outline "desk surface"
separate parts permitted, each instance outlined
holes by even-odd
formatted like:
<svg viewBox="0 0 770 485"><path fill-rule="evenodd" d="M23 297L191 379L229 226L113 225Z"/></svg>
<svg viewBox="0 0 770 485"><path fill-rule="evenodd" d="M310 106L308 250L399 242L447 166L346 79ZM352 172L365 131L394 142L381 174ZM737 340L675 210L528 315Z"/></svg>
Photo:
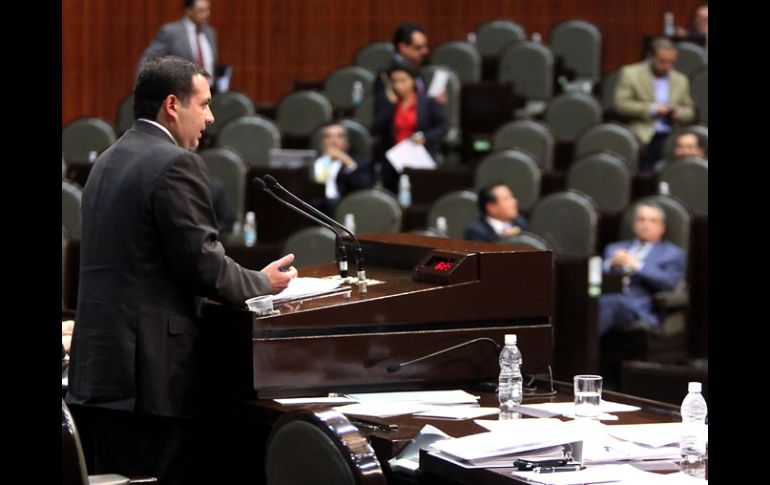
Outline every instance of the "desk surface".
<svg viewBox="0 0 770 485"><path fill-rule="evenodd" d="M368 438L383 467L387 469L387 461L398 454L418 433L426 424L430 424L453 436L458 437L488 431L470 420L450 420L404 415L387 418L385 422L398 424L398 429L393 432L360 430ZM392 474L388 483L455 483L472 485L483 484L500 484L521 483L511 477L510 473L514 469L482 469L468 470L425 453L421 458L421 474L418 479L400 474ZM641 411L616 413L620 420L605 423L609 425L676 422L680 419L677 406L610 391L605 391L602 399L641 407ZM282 414L299 407L282 405L270 400L258 400L244 403L244 411L254 419L269 425ZM525 397L524 404L572 401L572 384L555 381L556 395L551 397ZM489 392L469 391L481 396L480 405L485 406L497 406L496 394ZM670 468L659 471L676 471ZM523 415L522 419L533 419Z"/></svg>

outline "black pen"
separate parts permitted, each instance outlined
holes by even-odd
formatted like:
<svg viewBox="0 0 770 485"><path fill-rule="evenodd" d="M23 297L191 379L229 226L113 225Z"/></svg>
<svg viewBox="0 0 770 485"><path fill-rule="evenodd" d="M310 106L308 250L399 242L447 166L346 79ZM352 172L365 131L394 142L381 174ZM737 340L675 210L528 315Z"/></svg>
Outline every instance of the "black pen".
<svg viewBox="0 0 770 485"><path fill-rule="evenodd" d="M547 473L562 472L577 471L584 470L585 466L578 464L574 465L569 465L553 467L537 467L533 469L533 472L538 473Z"/></svg>
<svg viewBox="0 0 770 485"><path fill-rule="evenodd" d="M398 430L398 425L394 423L377 422L377 421L358 418L350 418L351 423L356 426L375 431L379 431L392 432Z"/></svg>

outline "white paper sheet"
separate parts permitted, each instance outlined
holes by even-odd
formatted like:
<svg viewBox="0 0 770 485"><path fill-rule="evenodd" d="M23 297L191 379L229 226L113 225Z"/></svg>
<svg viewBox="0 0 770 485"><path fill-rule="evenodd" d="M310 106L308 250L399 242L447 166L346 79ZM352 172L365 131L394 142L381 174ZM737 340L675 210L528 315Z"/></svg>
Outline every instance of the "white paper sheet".
<svg viewBox="0 0 770 485"><path fill-rule="evenodd" d="M655 423L626 425L606 426L606 432L611 435L622 440L628 441L653 447L659 447L667 445L677 444L681 437L681 423L677 422L671 423Z"/></svg>
<svg viewBox="0 0 770 485"><path fill-rule="evenodd" d="M430 405L411 402L382 402L378 403L359 403L336 407L334 409L344 414L352 414L365 416L384 417L382 418L400 415L411 414L418 412L425 411L431 408Z"/></svg>
<svg viewBox="0 0 770 485"><path fill-rule="evenodd" d="M331 397L322 396L318 397L287 398L276 399L273 400L279 404L288 405L320 404L336 404L355 403L356 401L350 398L340 396L338 397Z"/></svg>
<svg viewBox="0 0 770 485"><path fill-rule="evenodd" d="M472 419L480 417L499 413L499 408L485 407L451 406L436 406L426 411L415 413L415 416L428 417L459 420L464 419Z"/></svg>
<svg viewBox="0 0 770 485"><path fill-rule="evenodd" d="M437 390L433 391L413 391L364 393L348 394L346 396L363 403L387 403L406 402L428 404L475 404L479 401L479 396L475 396L462 390Z"/></svg>
<svg viewBox="0 0 770 485"><path fill-rule="evenodd" d="M525 413L527 408L549 412L557 415L574 416L574 402L561 402L557 403L528 404L520 406ZM641 410L641 408L636 406L632 406L624 404L601 400L600 409L602 413L628 412Z"/></svg>
<svg viewBox="0 0 770 485"><path fill-rule="evenodd" d="M306 298L327 293L341 287L342 283L338 279L337 281L325 278L297 277L290 281L288 287L273 297L273 302L274 306L290 301L302 298Z"/></svg>
<svg viewBox="0 0 770 485"><path fill-rule="evenodd" d="M434 73L431 83L428 90L428 97L434 98L440 95L445 92L447 82L449 78L449 73L446 71L441 69L437 69Z"/></svg>
<svg viewBox="0 0 770 485"><path fill-rule="evenodd" d="M435 169L437 165L423 145L414 142L409 139L405 139L391 148L386 153L386 157L393 167L398 173L402 173L405 167L420 169Z"/></svg>

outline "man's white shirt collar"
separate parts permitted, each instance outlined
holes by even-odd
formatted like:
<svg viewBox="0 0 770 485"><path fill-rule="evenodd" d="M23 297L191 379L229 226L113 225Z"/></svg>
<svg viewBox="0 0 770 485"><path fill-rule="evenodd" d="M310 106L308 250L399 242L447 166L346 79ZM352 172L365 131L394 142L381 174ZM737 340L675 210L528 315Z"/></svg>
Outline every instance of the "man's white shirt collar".
<svg viewBox="0 0 770 485"><path fill-rule="evenodd" d="M159 128L168 135L171 140L176 144L178 145L178 144L174 137L168 129L155 121L144 118L140 118L136 121L140 121L148 123L153 125Z"/></svg>

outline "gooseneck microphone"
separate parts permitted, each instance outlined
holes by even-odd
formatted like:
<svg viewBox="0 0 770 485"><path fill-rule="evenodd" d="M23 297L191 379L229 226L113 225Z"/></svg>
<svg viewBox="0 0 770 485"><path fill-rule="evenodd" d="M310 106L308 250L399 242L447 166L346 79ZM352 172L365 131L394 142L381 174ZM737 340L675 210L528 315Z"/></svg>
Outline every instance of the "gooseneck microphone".
<svg viewBox="0 0 770 485"><path fill-rule="evenodd" d="M493 344L496 350L498 356L503 347L490 337L481 337L474 339L428 354L424 355L409 361L387 366L387 372L392 373L396 372L403 368L412 364L426 360L455 350L480 341L487 341Z"/></svg>
<svg viewBox="0 0 770 485"><path fill-rule="evenodd" d="M335 226L349 234L355 243L356 262L359 293L367 293L366 275L364 265L363 251L359 242L355 235L346 227L309 204L304 201L286 189L272 176L267 173L263 178L269 188L278 190L293 200L307 211L319 218L324 220L330 224Z"/></svg>
<svg viewBox="0 0 770 485"><path fill-rule="evenodd" d="M288 202L279 197L268 188L264 181L256 176L252 181L257 187L263 190L280 203L285 206L320 225L324 226L335 234L335 241L337 245L336 255L336 259L338 263L341 277L345 279L348 275L348 261L346 249L343 242L341 233L331 225L319 219Z"/></svg>

